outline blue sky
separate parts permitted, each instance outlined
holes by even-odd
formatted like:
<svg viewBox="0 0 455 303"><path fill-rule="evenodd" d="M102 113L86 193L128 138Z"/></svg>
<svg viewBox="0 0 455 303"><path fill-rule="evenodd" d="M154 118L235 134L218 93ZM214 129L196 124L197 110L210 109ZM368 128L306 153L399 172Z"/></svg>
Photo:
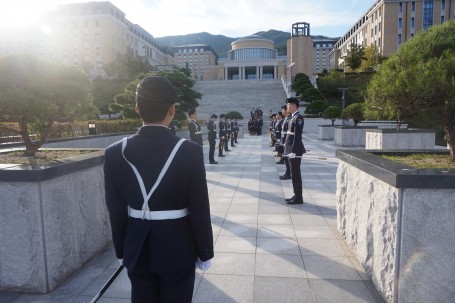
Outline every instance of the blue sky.
<svg viewBox="0 0 455 303"><path fill-rule="evenodd" d="M298 22L306 22L310 23L312 35L323 35L331 37L342 36L372 5L377 0L228 0L111 0L111 2L124 12L129 20L140 25L156 37L204 32L223 35L234 38L249 35L259 31L265 31L272 29L290 32L292 24ZM41 11L55 8L59 4L85 2L72 0L20 0L12 2L4 0L0 0L0 27L13 26L32 21L35 15Z"/></svg>

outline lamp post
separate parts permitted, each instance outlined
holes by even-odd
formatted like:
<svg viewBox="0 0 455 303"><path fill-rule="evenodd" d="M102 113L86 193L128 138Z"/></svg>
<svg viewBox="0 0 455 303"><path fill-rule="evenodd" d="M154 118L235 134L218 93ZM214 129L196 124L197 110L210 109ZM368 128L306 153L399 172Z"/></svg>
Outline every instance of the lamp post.
<svg viewBox="0 0 455 303"><path fill-rule="evenodd" d="M346 106L345 94L348 89L349 88L338 88L338 90L342 91L342 109L344 110ZM345 120L343 119L342 118L342 123L343 125L346 124Z"/></svg>
<svg viewBox="0 0 455 303"><path fill-rule="evenodd" d="M293 81L293 77L292 68L295 64L295 62L294 62L287 66L289 67L286 68L290 69L290 83L288 87L288 97L290 97L291 92L291 88Z"/></svg>

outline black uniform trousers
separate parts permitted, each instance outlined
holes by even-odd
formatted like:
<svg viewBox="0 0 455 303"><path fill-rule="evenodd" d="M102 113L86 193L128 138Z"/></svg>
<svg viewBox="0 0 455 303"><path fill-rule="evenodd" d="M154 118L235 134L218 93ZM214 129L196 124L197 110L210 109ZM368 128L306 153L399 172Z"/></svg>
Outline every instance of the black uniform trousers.
<svg viewBox="0 0 455 303"><path fill-rule="evenodd" d="M214 161L214 156L216 141L214 138L213 140L209 140L209 162L214 162L215 160Z"/></svg>
<svg viewBox="0 0 455 303"><path fill-rule="evenodd" d="M288 157L283 157L285 163L286 169L285 173L284 174L284 175L289 176L291 175L291 173L289 159Z"/></svg>
<svg viewBox="0 0 455 303"><path fill-rule="evenodd" d="M224 145L225 139L219 138L219 145L218 147L219 151L219 155L223 155Z"/></svg>
<svg viewBox="0 0 455 303"><path fill-rule="evenodd" d="M134 270L128 270L128 275L131 281L132 290L131 293L131 303L173 303L177 302L182 303L191 303L192 299L195 277L195 262L188 267L176 272L162 273L153 273L148 270L149 252L146 245L142 251Z"/></svg>
<svg viewBox="0 0 455 303"><path fill-rule="evenodd" d="M231 134L227 133L224 140L224 150L227 151L230 149L228 148L229 146L230 135Z"/></svg>
<svg viewBox="0 0 455 303"><path fill-rule="evenodd" d="M291 176L295 197L298 198L302 197L302 185L301 170L300 165L301 167L301 158L296 158L292 159L288 159L290 167Z"/></svg>

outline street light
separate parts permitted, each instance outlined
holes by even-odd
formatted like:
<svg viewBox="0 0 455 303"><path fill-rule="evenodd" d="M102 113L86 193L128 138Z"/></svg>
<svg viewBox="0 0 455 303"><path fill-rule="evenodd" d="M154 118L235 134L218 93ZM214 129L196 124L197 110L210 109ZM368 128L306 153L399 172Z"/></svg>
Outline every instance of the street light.
<svg viewBox="0 0 455 303"><path fill-rule="evenodd" d="M346 105L345 94L345 92L349 89L347 88L338 88L338 90L342 91L342 109L344 110ZM343 119L342 122L343 126L344 125L346 124L346 120Z"/></svg>
<svg viewBox="0 0 455 303"><path fill-rule="evenodd" d="M293 79L292 67L296 64L295 63L296 62L291 63L288 67L290 70L291 85L292 85Z"/></svg>

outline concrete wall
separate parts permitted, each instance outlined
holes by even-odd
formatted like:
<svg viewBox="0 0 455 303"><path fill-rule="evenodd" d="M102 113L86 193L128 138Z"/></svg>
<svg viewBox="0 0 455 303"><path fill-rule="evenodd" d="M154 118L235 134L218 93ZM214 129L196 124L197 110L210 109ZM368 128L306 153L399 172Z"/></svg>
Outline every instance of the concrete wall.
<svg viewBox="0 0 455 303"><path fill-rule="evenodd" d="M374 126L368 127L338 126L334 130L334 139L335 145L345 147L354 147L365 146L366 138L366 131L370 129L378 129Z"/></svg>
<svg viewBox="0 0 455 303"><path fill-rule="evenodd" d="M376 288L387 302L452 302L455 297L455 220L455 189L452 181L450 188L397 188L377 178L374 174L384 174L383 167L376 169L369 167L370 173L366 173L360 162L353 165L341 160L337 172L337 190L336 197L338 229L345 240L367 272Z"/></svg>
<svg viewBox="0 0 455 303"><path fill-rule="evenodd" d="M366 132L366 149L400 149L404 150L413 149L435 149L435 131L423 130L420 131L416 130L370 130Z"/></svg>
<svg viewBox="0 0 455 303"><path fill-rule="evenodd" d="M334 126L328 125L319 125L318 128L318 139L325 140L334 140Z"/></svg>
<svg viewBox="0 0 455 303"><path fill-rule="evenodd" d="M54 289L62 282L110 243L111 235L108 215L104 199L104 178L101 164L37 182L30 181L16 182L0 181L0 206L1 210L0 215L0 260L0 290L12 291L45 293Z"/></svg>

